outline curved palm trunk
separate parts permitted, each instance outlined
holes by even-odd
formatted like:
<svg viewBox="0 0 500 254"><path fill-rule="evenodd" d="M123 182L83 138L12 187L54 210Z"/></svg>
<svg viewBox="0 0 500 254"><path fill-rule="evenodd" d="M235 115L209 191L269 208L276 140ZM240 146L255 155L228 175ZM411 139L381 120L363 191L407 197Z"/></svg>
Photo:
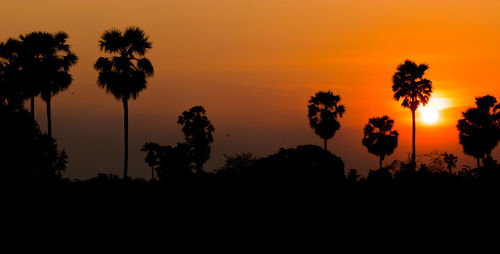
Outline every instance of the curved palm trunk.
<svg viewBox="0 0 500 254"><path fill-rule="evenodd" d="M416 161L415 136L416 129L415 116L415 110L412 110L412 164L413 170L416 170Z"/></svg>
<svg viewBox="0 0 500 254"><path fill-rule="evenodd" d="M383 158L384 157L380 156L379 165L379 170L382 170L382 166Z"/></svg>
<svg viewBox="0 0 500 254"><path fill-rule="evenodd" d="M151 169L152 169L151 172L151 180L154 180L154 166L152 166Z"/></svg>
<svg viewBox="0 0 500 254"><path fill-rule="evenodd" d="M477 169L481 168L480 167L480 158L479 157L475 158L477 159Z"/></svg>
<svg viewBox="0 0 500 254"><path fill-rule="evenodd" d="M48 132L47 132L49 137L52 137L52 132L51 115L51 98L50 96L46 102L47 108L47 120Z"/></svg>
<svg viewBox="0 0 500 254"><path fill-rule="evenodd" d="M127 173L128 169L128 99L123 99L124 115L124 179L127 179L128 177Z"/></svg>
<svg viewBox="0 0 500 254"><path fill-rule="evenodd" d="M33 121L35 121L35 114L34 109L35 111L35 105L34 96L31 96L30 101L31 99L31 113Z"/></svg>
<svg viewBox="0 0 500 254"><path fill-rule="evenodd" d="M327 140L325 137L324 142L324 150L327 151Z"/></svg>

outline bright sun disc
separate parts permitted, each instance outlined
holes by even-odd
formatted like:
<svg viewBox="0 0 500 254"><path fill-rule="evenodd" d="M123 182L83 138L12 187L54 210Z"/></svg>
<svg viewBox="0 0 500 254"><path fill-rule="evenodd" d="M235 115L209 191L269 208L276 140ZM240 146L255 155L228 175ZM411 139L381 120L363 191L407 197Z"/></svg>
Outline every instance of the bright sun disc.
<svg viewBox="0 0 500 254"><path fill-rule="evenodd" d="M432 108L423 108L421 112L421 118L425 123L430 124L436 123L439 117L439 113L436 109Z"/></svg>

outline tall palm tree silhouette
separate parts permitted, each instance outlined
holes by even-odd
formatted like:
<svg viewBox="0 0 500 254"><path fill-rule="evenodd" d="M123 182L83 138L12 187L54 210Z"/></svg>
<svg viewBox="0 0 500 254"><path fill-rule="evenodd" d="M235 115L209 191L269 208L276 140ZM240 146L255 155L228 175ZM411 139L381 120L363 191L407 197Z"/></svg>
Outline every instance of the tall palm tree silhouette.
<svg viewBox="0 0 500 254"><path fill-rule="evenodd" d="M51 105L51 98L61 92L68 88L72 81L72 76L68 72L70 67L76 63L78 59L76 55L70 50L70 46L66 42L68 35L62 31L55 34L48 34L51 38L51 42L46 45L47 49L42 50L44 53L42 58L43 76L42 83L40 87L40 94L42 98L46 103L47 107L47 113L48 135L52 137Z"/></svg>
<svg viewBox="0 0 500 254"><path fill-rule="evenodd" d="M52 47L53 43L53 37L50 33L44 32L33 32L28 34L19 36L19 38L22 44L22 48L18 53L21 61L22 71L21 83L23 84L23 91L26 97L30 98L31 104L30 110L34 121L35 119L35 102L34 98L41 94L42 83L47 83L46 66L46 56L51 55L54 48Z"/></svg>
<svg viewBox="0 0 500 254"><path fill-rule="evenodd" d="M327 140L331 138L335 135L336 131L340 129L340 124L337 119L337 118L342 116L345 112L345 106L339 104L340 100L340 95L335 95L330 91L319 91L309 100L308 111L309 124L316 134L321 137L324 141L324 150L327 150Z"/></svg>
<svg viewBox="0 0 500 254"><path fill-rule="evenodd" d="M385 157L393 153L398 144L398 131L392 130L394 121L387 116L381 117L369 118L369 122L364 128L364 136L362 140L362 144L367 148L369 152L375 155L380 157L379 168L382 169L382 163Z"/></svg>
<svg viewBox="0 0 500 254"><path fill-rule="evenodd" d="M128 177L127 173L128 167L128 103L129 99L136 99L141 91L146 89L147 83L146 78L154 75L154 69L149 59L144 57L147 51L151 48L152 44L149 39L141 29L137 27L129 27L124 32L114 29L108 30L103 33L99 42L101 50L112 55L109 57L100 57L96 62L94 67L99 73L97 82L100 87L106 89L106 92L110 93L117 99L122 101L124 110L124 178Z"/></svg>
<svg viewBox="0 0 500 254"><path fill-rule="evenodd" d="M486 156L491 156L491 152L496 146L500 138L500 128L499 124L500 118L500 104L498 104L496 98L487 94L486 96L476 98L476 108L470 108L466 111L462 112L463 118L458 121L457 127L459 131L459 139L465 153L476 158L477 162L477 169L480 165L480 159Z"/></svg>
<svg viewBox="0 0 500 254"><path fill-rule="evenodd" d="M403 98L401 106L410 109L412 114L412 165L415 170L415 159L416 155L415 146L415 131L416 127L415 118L415 112L421 103L424 107L428 102L432 92L432 82L429 80L423 77L425 72L429 67L425 64L418 65L408 59L405 62L397 67L397 72L392 76L393 84L392 89L394 93L394 99L398 101Z"/></svg>

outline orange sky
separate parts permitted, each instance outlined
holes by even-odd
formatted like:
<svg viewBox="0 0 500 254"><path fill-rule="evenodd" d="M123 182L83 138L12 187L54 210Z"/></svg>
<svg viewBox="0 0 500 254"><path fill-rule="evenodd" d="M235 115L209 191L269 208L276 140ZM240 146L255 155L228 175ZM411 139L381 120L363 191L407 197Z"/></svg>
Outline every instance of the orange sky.
<svg viewBox="0 0 500 254"><path fill-rule="evenodd" d="M212 158L207 164L208 169L221 166L223 153L250 152L263 156L277 151L279 147L290 147L302 144L323 144L309 127L306 116L307 99L318 90L331 90L340 95L347 110L340 130L329 144L330 150L343 158L347 169L355 168L364 173L378 165L377 157L369 154L361 144L362 130L369 117L386 114L395 119L395 127L400 133L399 148L385 162L406 158L411 146L410 112L392 99L391 78L398 65L407 58L431 65L427 77L433 81L436 101L447 104L437 125L425 125L419 120L417 127L417 152L428 152L436 149L459 154L459 164L474 165L474 159L462 154L455 125L461 111L474 104L474 97L489 94L500 97L496 74L500 66L500 36L500 1L421 0L415 1L389 0L336 1L328 0L172 0L164 1L94 0L2 1L0 40L38 30L53 32L61 30L69 33L69 41L81 61L71 70L75 80L71 88L53 99L53 131L62 148L67 150L70 160L66 176L88 178L99 172L122 173L122 105L95 85L97 74L91 66L100 55L97 42L103 30L135 25L144 29L154 44L149 56L155 67L156 74L138 100L130 104L130 171L133 176L144 177L149 175L140 146L147 141L155 141L167 145L182 141L182 134L176 122L178 114L194 105L204 105L216 130ZM38 100L37 116L41 126L45 130L45 105Z"/></svg>

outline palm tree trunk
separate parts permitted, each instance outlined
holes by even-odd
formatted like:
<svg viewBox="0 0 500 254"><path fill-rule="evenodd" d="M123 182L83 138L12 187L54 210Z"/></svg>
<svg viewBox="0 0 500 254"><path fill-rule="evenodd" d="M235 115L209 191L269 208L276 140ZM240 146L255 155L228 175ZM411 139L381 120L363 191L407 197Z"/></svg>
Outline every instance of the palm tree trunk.
<svg viewBox="0 0 500 254"><path fill-rule="evenodd" d="M416 129L415 116L415 110L412 110L412 162L413 170L416 170L416 161L415 136Z"/></svg>
<svg viewBox="0 0 500 254"><path fill-rule="evenodd" d="M379 167L380 170L382 170L382 166L383 158L384 157L380 156Z"/></svg>
<svg viewBox="0 0 500 254"><path fill-rule="evenodd" d="M325 137L324 142L324 150L327 151L327 140Z"/></svg>
<svg viewBox="0 0 500 254"><path fill-rule="evenodd" d="M31 96L31 113L33 121L35 121L35 114L34 109L35 111L35 105L34 96Z"/></svg>
<svg viewBox="0 0 500 254"><path fill-rule="evenodd" d="M480 165L480 158L479 157L475 158L477 159L477 169L479 169Z"/></svg>
<svg viewBox="0 0 500 254"><path fill-rule="evenodd" d="M128 99L123 99L124 115L124 179L127 179L128 177L127 173L128 169Z"/></svg>
<svg viewBox="0 0 500 254"><path fill-rule="evenodd" d="M51 99L50 96L46 102L47 106L47 120L48 132L47 132L49 137L52 137L52 133L51 116Z"/></svg>
<svg viewBox="0 0 500 254"><path fill-rule="evenodd" d="M151 180L155 179L154 178L154 166L152 166L151 169L152 169L151 174Z"/></svg>

